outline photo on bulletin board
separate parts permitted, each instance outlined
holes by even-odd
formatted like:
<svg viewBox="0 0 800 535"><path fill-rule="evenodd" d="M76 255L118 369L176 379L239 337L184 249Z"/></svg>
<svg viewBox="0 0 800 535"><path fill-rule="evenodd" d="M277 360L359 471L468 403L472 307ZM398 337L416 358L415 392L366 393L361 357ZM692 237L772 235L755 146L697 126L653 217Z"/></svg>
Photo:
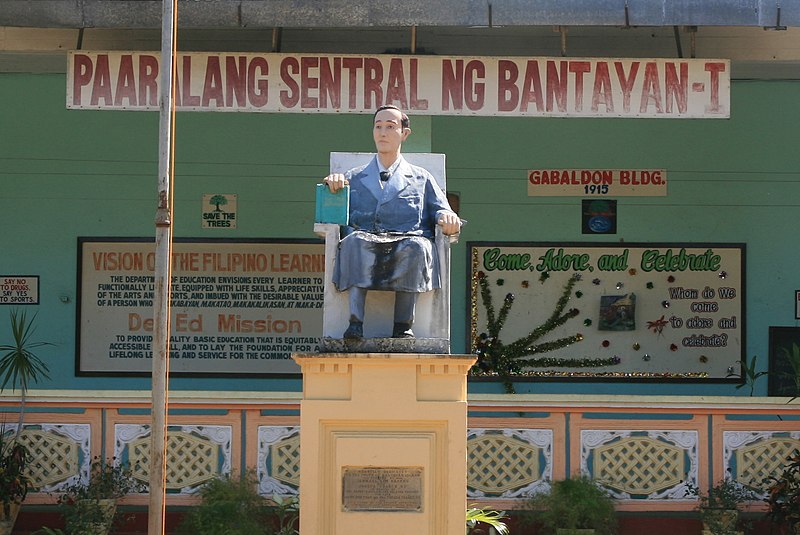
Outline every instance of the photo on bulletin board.
<svg viewBox="0 0 800 535"><path fill-rule="evenodd" d="M768 396L794 397L800 395L800 327L792 327L770 326L769 331L769 359Z"/></svg>
<svg viewBox="0 0 800 535"><path fill-rule="evenodd" d="M721 382L742 383L742 361L745 345L745 245L736 243L566 243L468 242L468 292L470 307L467 345L479 358L472 375L488 379L519 380L555 379L560 380L586 379Z"/></svg>

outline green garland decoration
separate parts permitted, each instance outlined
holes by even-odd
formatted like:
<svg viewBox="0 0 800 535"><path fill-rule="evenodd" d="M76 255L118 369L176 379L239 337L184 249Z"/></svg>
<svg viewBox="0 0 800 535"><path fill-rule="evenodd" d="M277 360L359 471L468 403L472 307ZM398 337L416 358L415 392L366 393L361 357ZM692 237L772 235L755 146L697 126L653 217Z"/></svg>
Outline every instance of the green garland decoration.
<svg viewBox="0 0 800 535"><path fill-rule="evenodd" d="M516 297L510 293L506 295L498 313L492 303L492 295L488 280L483 272L478 272L477 276L480 290L481 299L487 314L487 332L479 335L476 341L477 366L473 370L473 375L496 375L502 379L507 393L516 393L512 381L514 375L523 375L523 368L544 368L563 367L572 368L601 367L619 364L619 357L603 358L568 358L538 357L539 354L561 349L583 340L583 335L579 333L552 341L538 342L541 338L579 314L579 310L574 309L565 310L574 288L581 277L579 273L573 274L566 283L553 311L548 319L525 336L507 345L500 340L500 334ZM522 358L533 355L538 355L532 358Z"/></svg>

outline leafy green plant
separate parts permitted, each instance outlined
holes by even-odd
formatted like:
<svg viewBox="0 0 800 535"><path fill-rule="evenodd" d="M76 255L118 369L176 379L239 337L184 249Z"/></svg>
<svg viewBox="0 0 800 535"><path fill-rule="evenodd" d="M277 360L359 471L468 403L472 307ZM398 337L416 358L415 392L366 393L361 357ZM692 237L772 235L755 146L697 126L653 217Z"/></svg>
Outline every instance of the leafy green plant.
<svg viewBox="0 0 800 535"><path fill-rule="evenodd" d="M768 486L766 500L768 507L767 515L773 525L788 526L791 533L797 533L800 528L800 451L795 450L789 458L780 475L771 477L766 480Z"/></svg>
<svg viewBox="0 0 800 535"><path fill-rule="evenodd" d="M506 516L505 512L500 512L492 510L486 510L482 508L471 507L466 510L466 526L468 535L476 533L478 524L486 524L492 527L501 535L506 535L510 532L503 520Z"/></svg>
<svg viewBox="0 0 800 535"><path fill-rule="evenodd" d="M0 500L3 510L4 518L9 518L12 504L21 504L27 495L30 485L30 480L24 472L29 457L27 450L24 445L20 444L13 439L11 431L7 432L0 428Z"/></svg>
<svg viewBox="0 0 800 535"><path fill-rule="evenodd" d="M528 500L527 505L528 512L522 516L524 521L541 523L547 533L556 533L558 529L594 529L598 535L612 535L617 533L616 513L613 500L607 492L587 477L582 476L553 482L549 491L537 494Z"/></svg>
<svg viewBox="0 0 800 535"><path fill-rule="evenodd" d="M782 346L781 351L792 371L788 372L781 371L779 372L775 372L778 376L787 378L794 383L794 391L793 393L795 397L800 396L800 347L797 343L792 343L792 348L791 352L786 348Z"/></svg>
<svg viewBox="0 0 800 535"><path fill-rule="evenodd" d="M297 498L282 498L275 496L271 502L257 493L257 479L253 471L247 471L239 477L225 477L209 481L200 490L201 503L190 510L179 528L179 534L187 535L294 535L298 533L295 528L298 517Z"/></svg>
<svg viewBox="0 0 800 535"><path fill-rule="evenodd" d="M116 500L130 494L146 492L145 485L133 477L133 472L129 467L121 464L115 464L114 459L103 460L96 456L91 465L88 482L79 481L62 489L58 501L62 508L67 531L70 535L95 534L100 530L99 526L110 526L115 518Z"/></svg>
<svg viewBox="0 0 800 535"><path fill-rule="evenodd" d="M725 509L729 510L738 509L741 504L745 502L756 500L757 498L755 491L730 478L725 478L709 489L707 493L700 495L700 503L698 507L708 509Z"/></svg>
<svg viewBox="0 0 800 535"><path fill-rule="evenodd" d="M32 535L66 535L64 531L58 528L43 527L38 530L32 533Z"/></svg>
<svg viewBox="0 0 800 535"><path fill-rule="evenodd" d="M106 499L118 499L133 493L141 493L146 491L145 485L133 477L132 469L126 465L116 463L114 458L102 460L99 456L94 458L90 468L90 472L88 482L77 482L62 489L60 502L68 504L75 501L85 499L95 500Z"/></svg>
<svg viewBox="0 0 800 535"><path fill-rule="evenodd" d="M698 488L690 485L688 486L689 494L699 496L699 503L697 509L706 530L713 535L734 535L738 532L736 528L739 508L743 503L756 500L758 496L754 490L731 478L725 477L705 493L700 493Z"/></svg>
<svg viewBox="0 0 800 535"><path fill-rule="evenodd" d="M757 361L757 356L753 355L752 359L748 361L746 357L742 360L744 376L743 375L744 382L736 386L736 389L747 387L749 387L749 395L753 397L755 384L757 379L769 373L768 371L764 370L760 371L756 371ZM731 374L731 376L736 376L736 374Z"/></svg>
<svg viewBox="0 0 800 535"><path fill-rule="evenodd" d="M297 497L293 496L283 498L275 494L272 499L274 505L269 507L270 515L276 519L277 523L277 528L273 531L271 535L299 535L299 531L295 529L299 519L299 501Z"/></svg>
<svg viewBox="0 0 800 535"><path fill-rule="evenodd" d="M34 350L41 347L54 345L48 342L36 342L32 341L35 330L36 314L29 321L26 312L13 309L10 313L12 340L11 344L0 344L0 391L4 391L7 386L11 386L12 392L19 388L21 398L17 431L16 436L18 437L22 430L25 404L25 399L29 385L37 383L41 377L49 379L49 368L41 358L35 354Z"/></svg>

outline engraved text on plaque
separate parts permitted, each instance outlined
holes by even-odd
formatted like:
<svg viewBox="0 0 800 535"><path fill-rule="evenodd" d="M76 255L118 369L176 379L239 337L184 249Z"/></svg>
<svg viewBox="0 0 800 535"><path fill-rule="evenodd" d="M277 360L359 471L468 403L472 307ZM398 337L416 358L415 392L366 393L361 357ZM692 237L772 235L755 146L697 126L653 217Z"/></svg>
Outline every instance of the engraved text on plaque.
<svg viewBox="0 0 800 535"><path fill-rule="evenodd" d="M349 466L342 469L342 495L343 511L400 511L421 512L423 508L423 467L355 467Z"/></svg>

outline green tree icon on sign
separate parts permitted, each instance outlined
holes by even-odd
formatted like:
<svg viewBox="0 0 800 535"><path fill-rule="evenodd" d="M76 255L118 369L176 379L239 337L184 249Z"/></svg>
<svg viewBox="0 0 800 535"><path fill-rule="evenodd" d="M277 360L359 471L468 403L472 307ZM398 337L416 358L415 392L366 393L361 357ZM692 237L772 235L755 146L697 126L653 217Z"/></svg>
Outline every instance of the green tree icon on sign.
<svg viewBox="0 0 800 535"><path fill-rule="evenodd" d="M224 211L219 207L228 204L227 198L223 195L213 195L209 200L209 204L215 205L215 212L220 212Z"/></svg>

